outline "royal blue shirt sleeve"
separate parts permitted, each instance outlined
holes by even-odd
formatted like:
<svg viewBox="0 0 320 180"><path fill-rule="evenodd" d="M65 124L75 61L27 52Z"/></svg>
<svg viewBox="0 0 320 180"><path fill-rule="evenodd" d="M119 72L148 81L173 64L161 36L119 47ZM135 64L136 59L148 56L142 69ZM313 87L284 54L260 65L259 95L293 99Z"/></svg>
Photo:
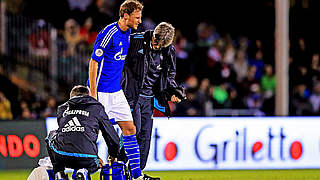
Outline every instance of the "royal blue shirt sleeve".
<svg viewBox="0 0 320 180"><path fill-rule="evenodd" d="M91 58L96 61L100 63L104 57L110 47L112 43L112 39L113 35L115 32L114 28L109 28L107 27L99 33L97 37L95 42L94 47Z"/></svg>

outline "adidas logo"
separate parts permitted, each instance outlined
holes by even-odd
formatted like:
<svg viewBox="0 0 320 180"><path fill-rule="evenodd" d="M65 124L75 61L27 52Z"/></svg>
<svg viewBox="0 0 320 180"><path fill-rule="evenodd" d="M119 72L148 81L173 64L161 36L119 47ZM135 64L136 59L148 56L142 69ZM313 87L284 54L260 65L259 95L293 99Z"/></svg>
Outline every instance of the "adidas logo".
<svg viewBox="0 0 320 180"><path fill-rule="evenodd" d="M122 44L122 42L120 40L119 46L123 45Z"/></svg>
<svg viewBox="0 0 320 180"><path fill-rule="evenodd" d="M66 125L65 123L65 125L62 129L62 132L84 132L84 126L83 128L79 121L77 117L74 117L70 120L69 121Z"/></svg>

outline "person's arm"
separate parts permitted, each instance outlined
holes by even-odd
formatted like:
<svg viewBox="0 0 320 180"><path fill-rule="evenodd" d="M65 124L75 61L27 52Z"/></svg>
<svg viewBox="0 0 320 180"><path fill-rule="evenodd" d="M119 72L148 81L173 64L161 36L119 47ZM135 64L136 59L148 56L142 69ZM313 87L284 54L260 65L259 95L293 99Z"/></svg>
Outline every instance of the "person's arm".
<svg viewBox="0 0 320 180"><path fill-rule="evenodd" d="M177 88L178 87L176 81L175 83L176 67L176 51L173 45L172 44L169 48L168 56L170 64L169 63L168 74L168 81L169 87L173 88ZM171 101L175 103L177 103L181 102L181 99L178 97L174 95L171 96Z"/></svg>
<svg viewBox="0 0 320 180"><path fill-rule="evenodd" d="M169 63L168 66L168 83L169 87L174 88L178 87L176 81L175 83L176 69L176 51L173 45L172 44L169 48L168 54L167 58L169 58L167 62Z"/></svg>
<svg viewBox="0 0 320 180"><path fill-rule="evenodd" d="M98 83L97 85L98 68L99 62L100 64L105 55L105 52L107 52L111 45L110 45L113 40L112 41L112 36L108 36L110 35L110 28L105 28L105 29L101 31L98 35L94 44L94 46L93 50L89 64L89 78L90 92L90 96L91 96L96 99L97 99L98 95L97 94L97 89ZM108 38L109 37L109 41L104 41Z"/></svg>
<svg viewBox="0 0 320 180"><path fill-rule="evenodd" d="M97 99L97 86L96 82L98 67L98 62L92 59L91 59L89 63L89 75L90 91L90 96L94 97L93 98Z"/></svg>

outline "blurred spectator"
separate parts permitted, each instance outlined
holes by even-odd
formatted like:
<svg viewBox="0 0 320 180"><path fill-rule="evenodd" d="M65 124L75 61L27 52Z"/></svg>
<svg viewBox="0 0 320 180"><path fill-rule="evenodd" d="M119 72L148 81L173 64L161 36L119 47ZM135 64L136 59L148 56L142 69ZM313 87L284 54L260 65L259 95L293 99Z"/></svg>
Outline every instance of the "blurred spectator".
<svg viewBox="0 0 320 180"><path fill-rule="evenodd" d="M276 77L273 70L273 66L269 64L266 64L265 67L264 73L261 79L261 84L263 99L263 105L262 109L265 113L267 115L274 115L275 105L275 100L276 82Z"/></svg>
<svg viewBox="0 0 320 180"><path fill-rule="evenodd" d="M201 81L199 88L196 92L196 98L199 102L200 104L204 104L208 99L209 90L210 84L210 82L208 78L206 78L202 80Z"/></svg>
<svg viewBox="0 0 320 180"><path fill-rule="evenodd" d="M236 58L234 64L233 63L233 68L235 71L237 75L237 81L238 83L242 82L245 77L247 76L248 70L248 62L246 58L245 52L241 50L238 50L236 54Z"/></svg>
<svg viewBox="0 0 320 180"><path fill-rule="evenodd" d="M114 11L116 4L117 6L117 1L115 0L97 0L99 11L106 14L111 17L117 16L116 15ZM118 13L117 11L116 13Z"/></svg>
<svg viewBox="0 0 320 180"><path fill-rule="evenodd" d="M310 115L312 114L312 110L313 108L309 100L310 94L311 93L307 90L307 86L305 84L301 83L296 86L295 86L293 95L291 99L293 100L290 102L291 108L291 114L294 115L300 116L305 115Z"/></svg>
<svg viewBox="0 0 320 180"><path fill-rule="evenodd" d="M203 113L203 109L201 108L201 104L196 100L196 96L195 95L196 89L187 89L187 100L185 101L183 101L176 105L176 108L173 114L175 115L173 116L196 116L194 117L201 116Z"/></svg>
<svg viewBox="0 0 320 180"><path fill-rule="evenodd" d="M176 79L177 81L184 80L190 73L190 68L191 64L189 58L188 46L190 46L188 41L186 37L182 34L180 30L177 30L176 33L175 42L176 54L177 72Z"/></svg>
<svg viewBox="0 0 320 180"><path fill-rule="evenodd" d="M186 80L184 85L183 86L187 89L196 89L198 86L198 78L194 75L189 75L189 76Z"/></svg>
<svg viewBox="0 0 320 180"><path fill-rule="evenodd" d="M75 55L76 47L79 43L85 40L80 34L79 25L74 19L69 19L65 22L64 37L67 43L67 50L68 54L73 55Z"/></svg>
<svg viewBox="0 0 320 180"><path fill-rule="evenodd" d="M261 80L261 87L265 97L267 98L275 95L276 85L276 77L273 71L273 69L272 65L268 64L265 67L265 72L262 77Z"/></svg>
<svg viewBox="0 0 320 180"><path fill-rule="evenodd" d="M239 36L238 40L238 44L237 48L238 50L242 50L243 52L247 52L249 44L249 41L247 36L240 35L242 36ZM247 57L247 54L246 55Z"/></svg>
<svg viewBox="0 0 320 180"><path fill-rule="evenodd" d="M47 103L46 107L42 113L41 112L41 116L42 118L51 117L55 117L57 116L56 112L57 114L56 110L57 106L56 108L56 101L54 97L49 97L47 101Z"/></svg>
<svg viewBox="0 0 320 180"><path fill-rule="evenodd" d="M225 49L223 55L223 61L228 64L233 64L235 60L236 53L236 49L235 48L232 40L230 36L231 35L227 35L226 40Z"/></svg>
<svg viewBox="0 0 320 180"><path fill-rule="evenodd" d="M259 50L255 53L255 57L254 58L250 58L248 59L250 67L251 66L255 66L256 68L255 78L258 80L260 80L261 79L264 68L263 53L261 50Z"/></svg>
<svg viewBox="0 0 320 180"><path fill-rule="evenodd" d="M184 59L182 60L188 59L189 55L189 54L187 50L188 42L187 38L183 35L181 31L179 29L176 31L175 38L175 42L174 40L176 51L176 55L178 59Z"/></svg>
<svg viewBox="0 0 320 180"><path fill-rule="evenodd" d="M314 85L312 94L311 95L309 100L312 106L313 115L319 116L320 114L320 82L316 82Z"/></svg>
<svg viewBox="0 0 320 180"><path fill-rule="evenodd" d="M320 73L319 58L319 53L314 53L312 56L311 62L310 75L311 80L312 78L312 83L314 84L316 82L320 81Z"/></svg>
<svg viewBox="0 0 320 180"><path fill-rule="evenodd" d="M198 103L200 104L202 111L203 109L203 114L201 115L206 115L207 108L207 104L209 100L209 92L210 82L208 78L204 78L206 79L202 79L199 87L195 94L195 98Z"/></svg>
<svg viewBox="0 0 320 180"><path fill-rule="evenodd" d="M221 61L222 57L222 54L221 54L223 46L224 46L223 41L220 39L219 39L215 41L209 49L207 53L208 58L208 62L207 63L209 68L212 68L216 63Z"/></svg>
<svg viewBox="0 0 320 180"><path fill-rule="evenodd" d="M49 33L47 28L46 30L46 22L43 20L41 19L37 21L37 25L32 31L29 36L29 42L30 46L28 46L29 48L30 53L35 56L40 57L47 58L49 55Z"/></svg>
<svg viewBox="0 0 320 180"><path fill-rule="evenodd" d="M81 27L80 28L80 35L84 41L84 43L89 47L87 48L92 48L92 46L93 46L98 33L92 29L93 24L92 19L91 17L88 17L85 21L83 26Z"/></svg>
<svg viewBox="0 0 320 180"><path fill-rule="evenodd" d="M239 96L237 90L235 88L231 87L232 88L228 88L228 98L224 104L224 108L231 109L241 109L245 108L242 98Z"/></svg>
<svg viewBox="0 0 320 180"><path fill-rule="evenodd" d="M252 109L261 109L263 103L263 99L261 93L260 85L258 83L254 83L250 85L250 91L249 95L245 97L245 101L247 108Z"/></svg>
<svg viewBox="0 0 320 180"><path fill-rule="evenodd" d="M294 82L295 85L298 85L302 83L306 85L306 88L310 89L308 90L312 89L312 80L310 76L310 73L307 66L303 65L304 66L298 66L297 72L295 73Z"/></svg>
<svg viewBox="0 0 320 180"><path fill-rule="evenodd" d="M91 0L80 0L82 1L76 0L68 0L69 6L71 10L78 9L82 12L84 12L87 8L89 5Z"/></svg>
<svg viewBox="0 0 320 180"><path fill-rule="evenodd" d="M227 100L229 95L228 94L227 89L227 85L226 83L222 83L222 84L218 86L214 86L212 90L212 96L213 104L213 108L224 108L224 104Z"/></svg>
<svg viewBox="0 0 320 180"><path fill-rule="evenodd" d="M206 22L202 22L198 24L197 29L197 42L196 42L199 47L208 47L212 45L218 38L219 40L219 35L216 31L215 27L211 24Z"/></svg>
<svg viewBox="0 0 320 180"><path fill-rule="evenodd" d="M239 89L240 90L240 94L244 96L246 96L250 93L251 93L250 87L251 88L252 88L251 84L260 84L255 78L256 67L254 66L250 66L248 69L248 73L247 75L241 83L240 81L240 86L241 90ZM259 88L260 90L260 85Z"/></svg>
<svg viewBox="0 0 320 180"><path fill-rule="evenodd" d="M3 92L0 91L0 119L7 120L11 120L13 117L11 110L11 104L9 100L7 99L3 93Z"/></svg>
<svg viewBox="0 0 320 180"><path fill-rule="evenodd" d="M5 1L6 5L6 10L11 13L19 14L23 11L24 7L24 0L12 0L10 1Z"/></svg>
<svg viewBox="0 0 320 180"><path fill-rule="evenodd" d="M24 119L32 119L32 115L28 104L25 100L21 100L20 103L21 112L19 118Z"/></svg>
<svg viewBox="0 0 320 180"><path fill-rule="evenodd" d="M300 37L299 39L298 37L297 43L293 43L292 47L290 47L290 49L293 59L293 63L294 61L295 66L305 66L306 64L310 64L310 53L304 38Z"/></svg>
<svg viewBox="0 0 320 180"><path fill-rule="evenodd" d="M105 27L108 23L109 24L116 20L112 18L115 17L114 11L118 8L114 8L116 4L115 0L92 0L90 5L87 8L85 12L86 15L88 15L88 17L93 17L93 31L99 31Z"/></svg>
<svg viewBox="0 0 320 180"><path fill-rule="evenodd" d="M218 62L211 70L209 75L208 76L213 85L219 85L223 83L234 84L237 82L237 75L232 66L222 61L223 62Z"/></svg>
<svg viewBox="0 0 320 180"><path fill-rule="evenodd" d="M255 58L256 56L256 52L261 51L264 55L264 50L262 40L258 39L257 39L253 42L255 43L250 43L247 50L248 57L251 59L251 58Z"/></svg>

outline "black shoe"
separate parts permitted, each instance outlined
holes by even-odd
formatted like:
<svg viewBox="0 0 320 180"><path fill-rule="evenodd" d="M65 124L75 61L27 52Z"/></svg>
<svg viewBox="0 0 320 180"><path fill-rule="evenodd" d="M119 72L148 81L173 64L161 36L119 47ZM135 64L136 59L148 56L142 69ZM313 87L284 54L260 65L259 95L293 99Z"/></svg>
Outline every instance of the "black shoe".
<svg viewBox="0 0 320 180"><path fill-rule="evenodd" d="M80 169L77 171L75 180L91 180L89 173L88 175L88 170L83 168L84 169Z"/></svg>
<svg viewBox="0 0 320 180"><path fill-rule="evenodd" d="M83 174L81 173L77 173L76 176L75 180L85 180L85 178Z"/></svg>
<svg viewBox="0 0 320 180"><path fill-rule="evenodd" d="M146 174L144 174L143 179L144 180L160 180L160 178L158 177L152 177Z"/></svg>
<svg viewBox="0 0 320 180"><path fill-rule="evenodd" d="M68 180L68 175L63 172L65 171L60 171L62 172L57 172L55 175L55 180Z"/></svg>

